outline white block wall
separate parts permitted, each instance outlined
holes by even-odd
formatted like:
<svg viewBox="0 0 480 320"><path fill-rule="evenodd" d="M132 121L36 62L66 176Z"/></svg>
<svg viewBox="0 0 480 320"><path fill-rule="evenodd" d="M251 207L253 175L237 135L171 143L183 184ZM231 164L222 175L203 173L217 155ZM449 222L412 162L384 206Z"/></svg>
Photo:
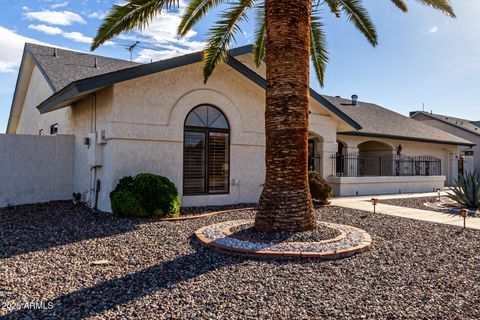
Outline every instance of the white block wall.
<svg viewBox="0 0 480 320"><path fill-rule="evenodd" d="M52 136L24 135L0 135L0 207L24 204L46 202L54 200L66 200L72 198L73 173L73 136L62 135Z"/></svg>

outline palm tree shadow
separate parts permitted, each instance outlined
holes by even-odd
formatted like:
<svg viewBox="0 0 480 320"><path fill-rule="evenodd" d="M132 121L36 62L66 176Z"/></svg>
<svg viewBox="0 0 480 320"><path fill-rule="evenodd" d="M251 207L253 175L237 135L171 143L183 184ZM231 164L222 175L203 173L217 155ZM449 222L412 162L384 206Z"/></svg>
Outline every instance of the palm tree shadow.
<svg viewBox="0 0 480 320"><path fill-rule="evenodd" d="M101 238L136 230L139 224L148 223L137 219L122 219L115 216L94 211L82 205L75 205L67 201L57 201L47 203L31 205L25 205L0 209L0 259L5 259L16 255L43 250L53 247L69 244L95 238Z"/></svg>
<svg viewBox="0 0 480 320"><path fill-rule="evenodd" d="M195 248L195 252L139 271L122 277L105 281L94 286L70 293L44 303L46 306L53 305L52 309L35 310L29 309L16 310L6 315L4 319L47 318L51 319L60 318L77 319L90 317L120 305L152 294L160 290L169 288L174 285L228 265L240 263L249 257L228 255L199 245L192 235L190 239L191 245Z"/></svg>

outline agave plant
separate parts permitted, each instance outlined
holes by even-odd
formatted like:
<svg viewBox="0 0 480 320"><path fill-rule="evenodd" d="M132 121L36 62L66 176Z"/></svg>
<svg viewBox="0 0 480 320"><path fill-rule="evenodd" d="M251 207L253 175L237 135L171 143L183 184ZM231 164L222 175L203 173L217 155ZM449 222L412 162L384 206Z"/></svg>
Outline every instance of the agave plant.
<svg viewBox="0 0 480 320"><path fill-rule="evenodd" d="M456 183L457 186L450 188L451 193L448 193L448 197L456 202L462 206L466 208L471 208L480 209L480 176L475 172L470 172L465 175L461 175Z"/></svg>

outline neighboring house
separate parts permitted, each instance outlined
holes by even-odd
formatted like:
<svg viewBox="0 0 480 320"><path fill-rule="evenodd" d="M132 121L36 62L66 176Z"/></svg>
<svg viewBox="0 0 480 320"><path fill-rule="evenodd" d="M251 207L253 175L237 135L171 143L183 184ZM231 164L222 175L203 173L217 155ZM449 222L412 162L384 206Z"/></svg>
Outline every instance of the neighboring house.
<svg viewBox="0 0 480 320"><path fill-rule="evenodd" d="M143 172L150 172L166 176L177 185L184 206L216 205L258 201L264 180L265 160L264 108L265 104L265 65L255 69L250 45L230 50L227 62L219 66L207 83L203 82L202 52L148 64L139 64L81 53L28 44L25 48L7 130L8 135L72 135L72 192L81 193L85 201L101 210L110 211L109 193L122 177ZM319 172L334 186L337 195L371 194L428 191L452 183L457 174L458 157L462 146L472 146L471 142L405 117L376 105L320 95L312 89L311 94L309 153L310 168ZM38 165L33 158L30 165Z"/></svg>
<svg viewBox="0 0 480 320"><path fill-rule="evenodd" d="M461 156L459 160L459 174L472 171L480 172L480 121L475 121L437 114L420 111L410 111L410 117L415 120L420 121L434 127L450 133L469 141L473 142L476 146L465 146L461 148Z"/></svg>

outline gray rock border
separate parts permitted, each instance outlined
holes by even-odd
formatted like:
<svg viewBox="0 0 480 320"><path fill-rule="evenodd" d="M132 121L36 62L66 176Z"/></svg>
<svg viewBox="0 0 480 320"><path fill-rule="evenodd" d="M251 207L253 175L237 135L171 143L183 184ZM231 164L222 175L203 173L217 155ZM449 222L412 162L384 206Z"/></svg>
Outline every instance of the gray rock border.
<svg viewBox="0 0 480 320"><path fill-rule="evenodd" d="M349 257L355 254L369 250L372 246L372 238L366 231L355 227L330 223L318 222L329 227L338 229L342 234L334 239L328 239L323 241L310 243L306 242L297 242L278 244L242 241L236 238L229 237L232 228L238 226L251 222L251 220L236 220L223 222L203 227L197 230L195 234L198 240L205 246L234 254L262 257L283 258L314 258L326 260L334 260ZM338 245L343 241L343 247ZM260 244L260 249L254 248ZM351 240L350 244L345 240ZM249 247L252 243L255 245Z"/></svg>

